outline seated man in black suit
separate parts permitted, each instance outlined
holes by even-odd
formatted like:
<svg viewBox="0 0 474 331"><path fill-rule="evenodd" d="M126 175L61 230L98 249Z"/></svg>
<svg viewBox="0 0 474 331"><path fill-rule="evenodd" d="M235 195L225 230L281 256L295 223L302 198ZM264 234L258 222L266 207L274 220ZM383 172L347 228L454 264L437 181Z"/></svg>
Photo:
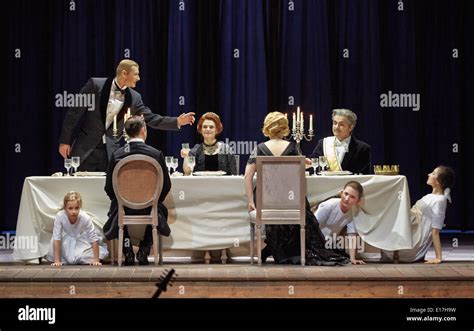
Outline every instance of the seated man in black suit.
<svg viewBox="0 0 474 331"><path fill-rule="evenodd" d="M319 141L311 156L313 158L321 156L326 156L330 171L349 171L356 174L367 174L371 173L371 163L370 146L366 143L355 138L352 133L357 121L357 115L349 109L334 109L332 112L332 129L334 136L327 137Z"/></svg>
<svg viewBox="0 0 474 331"><path fill-rule="evenodd" d="M118 203L113 189L112 176L115 167L118 162L125 157L130 155L139 154L150 156L158 161L163 171L163 186L158 205L158 220L159 218L158 230L161 235L170 236L170 229L167 223L167 219L168 213L167 208L163 205L163 201L170 190L171 184L169 175L162 152L146 144L147 130L144 118L140 116L134 116L126 121L125 126L126 133L130 138L128 144L120 148L113 153L110 160L107 172L105 190L111 201L111 205L108 214L108 219L103 228L105 236L108 240L118 238ZM152 229L149 224L146 228L144 237L140 244L139 250L137 256L140 265L148 265L148 256L152 243ZM123 252L125 256L125 265L134 265L135 258L127 228L125 225L124 230L124 239ZM138 214L149 214L151 207L140 211L125 208L125 213Z"/></svg>

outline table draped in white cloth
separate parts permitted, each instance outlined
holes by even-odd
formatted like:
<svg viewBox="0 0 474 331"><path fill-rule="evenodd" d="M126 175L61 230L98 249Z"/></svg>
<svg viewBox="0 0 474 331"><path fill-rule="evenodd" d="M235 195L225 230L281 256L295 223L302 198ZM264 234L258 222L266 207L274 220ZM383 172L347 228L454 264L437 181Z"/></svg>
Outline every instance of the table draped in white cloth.
<svg viewBox="0 0 474 331"><path fill-rule="evenodd" d="M172 189L165 202L169 210L170 237L164 237L163 250L215 250L242 246L249 243L249 228L247 208L243 176L195 177L172 177ZM312 206L325 199L338 193L348 180L357 180L363 185L365 194L362 210L354 219L357 231L366 243L385 250L407 249L412 247L411 223L409 218L410 200L407 182L405 176L384 176L363 175L359 176L327 176L307 177L308 198ZM47 253L52 233L54 218L62 204L62 199L66 192L73 190L79 192L83 198L83 210L89 214L97 228L101 229L106 220L110 201L104 191L105 177L27 177L24 182L17 223L16 236L18 245L14 250L14 258L18 260L29 260L41 257Z"/></svg>

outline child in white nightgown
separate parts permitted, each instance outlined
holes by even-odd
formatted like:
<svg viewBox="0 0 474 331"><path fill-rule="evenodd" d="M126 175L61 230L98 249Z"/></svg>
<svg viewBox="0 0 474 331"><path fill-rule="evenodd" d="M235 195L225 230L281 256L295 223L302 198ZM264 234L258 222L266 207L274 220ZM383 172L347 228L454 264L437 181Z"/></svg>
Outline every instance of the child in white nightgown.
<svg viewBox="0 0 474 331"><path fill-rule="evenodd" d="M433 188L432 193L425 195L422 199L418 200L411 210L411 216L413 224L414 234L414 246L410 249L400 250L395 252L382 251L382 257L381 262L387 262L395 260L402 262L416 262L425 260L425 256L429 248L433 243L436 259L426 261L426 263L441 263L442 259L442 254L440 238L439 234L444 224L445 214L448 200L450 200L450 188L454 183L454 172L451 168L444 166L438 166L428 176L427 184Z"/></svg>
<svg viewBox="0 0 474 331"><path fill-rule="evenodd" d="M108 254L106 245L102 242L101 237L96 231L90 217L84 212L80 210L82 207L82 199L79 193L72 191L65 195L63 209L57 214L54 222L53 235L47 257L48 260L52 262L51 266L60 266L63 264L90 264L96 266L102 265L100 260L105 258Z"/></svg>

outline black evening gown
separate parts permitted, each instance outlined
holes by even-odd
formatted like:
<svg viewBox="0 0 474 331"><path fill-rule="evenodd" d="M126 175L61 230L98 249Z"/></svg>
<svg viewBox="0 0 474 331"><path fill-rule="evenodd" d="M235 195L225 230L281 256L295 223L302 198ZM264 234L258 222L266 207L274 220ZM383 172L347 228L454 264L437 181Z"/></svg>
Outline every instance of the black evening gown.
<svg viewBox="0 0 474 331"><path fill-rule="evenodd" d="M265 225L266 241L267 247L264 249L268 254L273 256L275 263L282 264L301 264L300 251L300 225ZM338 250L326 249L324 236L320 230L319 224L310 208L308 200L306 198L306 250L305 255L306 261L306 265L343 265L351 262L346 254ZM250 157L248 163L256 163L256 156L274 156L265 144L260 143ZM295 143L290 143L281 155L284 156L299 155L297 151Z"/></svg>

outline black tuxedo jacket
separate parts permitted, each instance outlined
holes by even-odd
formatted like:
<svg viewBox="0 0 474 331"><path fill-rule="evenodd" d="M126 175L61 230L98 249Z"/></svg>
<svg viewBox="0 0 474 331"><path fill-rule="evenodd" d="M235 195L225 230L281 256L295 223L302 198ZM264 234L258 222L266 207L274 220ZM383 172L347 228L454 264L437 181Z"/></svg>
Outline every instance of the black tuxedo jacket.
<svg viewBox="0 0 474 331"><path fill-rule="evenodd" d="M79 156L82 162L86 159L101 141L104 134L106 135L106 142L108 157L110 160L112 153L120 147L120 139L113 139L113 124L106 131L105 126L107 107L110 96L110 92L113 82L113 78L90 78L80 92L82 94L94 94L94 109L88 111L87 107L77 107L69 108L65 116L59 141L59 143L72 145L71 155ZM178 130L177 117L164 117L154 113L143 103L141 95L132 88L126 88L123 107L117 116L117 127L119 138L123 131L124 115L129 107L132 115L143 115L148 126L156 129L167 130Z"/></svg>
<svg viewBox="0 0 474 331"><path fill-rule="evenodd" d="M111 205L108 214L108 219L103 228L105 237L109 240L118 238L118 203L113 188L112 179L112 175L115 167L118 162L127 156L138 154L150 156L159 162L163 171L163 186L161 194L159 198L158 211L158 220L159 218L158 231L165 236L169 236L170 232L170 229L167 223L167 217L168 213L167 209L162 203L166 197L171 188L171 182L162 152L142 142L131 142L129 145L129 151L127 152L125 147L121 147L113 153L108 166L105 188L104 188L111 201ZM133 210L126 208L126 214L150 214L150 208L139 211Z"/></svg>
<svg viewBox="0 0 474 331"><path fill-rule="evenodd" d="M354 173L371 174L371 156L370 151L371 147L366 143L351 136L351 141L349 145L349 151L345 153L341 166L343 170L348 171ZM324 155L323 143L323 139L320 139L318 143L311 156L313 158L319 157Z"/></svg>

